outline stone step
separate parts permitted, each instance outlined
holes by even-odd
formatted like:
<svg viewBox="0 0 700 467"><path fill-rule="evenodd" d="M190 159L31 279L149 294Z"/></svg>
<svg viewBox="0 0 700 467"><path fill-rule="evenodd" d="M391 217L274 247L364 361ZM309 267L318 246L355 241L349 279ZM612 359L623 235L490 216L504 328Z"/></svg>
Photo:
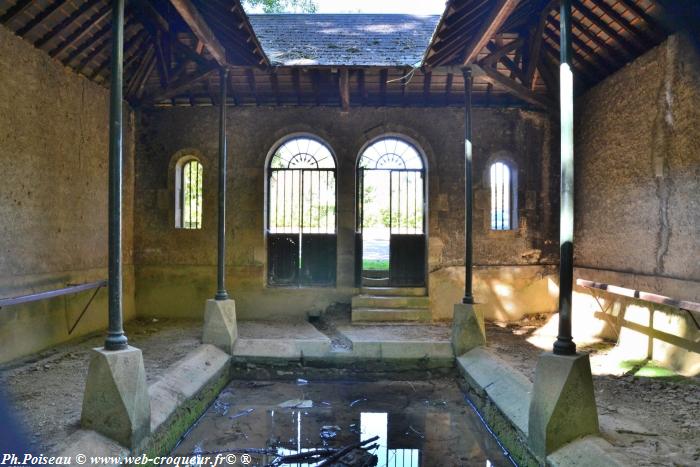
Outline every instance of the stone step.
<svg viewBox="0 0 700 467"><path fill-rule="evenodd" d="M429 297L425 296L390 296L368 295L358 295L353 297L352 298L352 308L427 308L429 307Z"/></svg>
<svg viewBox="0 0 700 467"><path fill-rule="evenodd" d="M362 287L360 292L364 295L385 296L427 296L427 291L425 287Z"/></svg>
<svg viewBox="0 0 700 467"><path fill-rule="evenodd" d="M428 322L432 319L428 308L367 308L361 307L352 309L352 323L371 322Z"/></svg>
<svg viewBox="0 0 700 467"><path fill-rule="evenodd" d="M372 287L388 287L390 283L389 278L378 278L362 277L362 283L363 287L369 286Z"/></svg>

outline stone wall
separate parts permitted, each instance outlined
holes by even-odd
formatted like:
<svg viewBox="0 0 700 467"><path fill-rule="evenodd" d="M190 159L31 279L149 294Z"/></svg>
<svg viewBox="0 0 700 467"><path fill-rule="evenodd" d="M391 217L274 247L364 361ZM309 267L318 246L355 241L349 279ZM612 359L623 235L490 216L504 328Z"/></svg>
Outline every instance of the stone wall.
<svg viewBox="0 0 700 467"><path fill-rule="evenodd" d="M0 186L0 275L0 297L10 297L64 287L69 283L80 283L107 278L107 191L109 94L107 90L75 74L0 26L0 160L3 177ZM103 288L71 335L67 331L77 319L92 292L0 309L0 362L39 350L71 338L106 327L107 319L106 293ZM124 219L125 316L134 317L132 242L133 168L133 113L126 116Z"/></svg>
<svg viewBox="0 0 700 467"><path fill-rule="evenodd" d="M463 112L459 109L352 108L348 114L332 108L229 108L228 118L229 153L227 266L229 291L236 300L239 317L256 318L287 316L304 317L306 313L322 310L334 301L349 302L354 292L355 163L359 152L366 142L382 134L397 133L413 139L426 154L428 164L429 284L434 319L451 319L452 305L462 297L464 250ZM215 294L218 115L217 108L171 108L142 112L137 147L135 223L136 302L139 313L156 316L201 317L205 299ZM517 292L523 285L513 286L519 279L542 280L549 273L544 265L556 262L556 246L552 243L549 122L542 114L513 109L476 109L474 118L476 207L475 212L475 262L485 266L503 266L512 272L503 276L503 283ZM338 255L337 286L330 288L270 288L266 286L266 249L264 229L265 158L279 139L296 132L307 132L326 140L338 159ZM488 225L490 201L485 175L489 161L498 156L509 158L518 165L519 229L507 232L491 232ZM177 159L187 153L198 154L204 165L204 219L202 230L174 229L174 167Z"/></svg>
<svg viewBox="0 0 700 467"><path fill-rule="evenodd" d="M582 278L660 294L683 300L700 301L700 125L700 56L685 36L671 36L668 40L590 90L577 101L576 142L576 243L575 252L576 278ZM683 355L689 348L682 343L698 342L698 329L685 312L671 313L664 307L651 307L655 325L644 331L631 331L626 334L641 332L658 338L658 329L682 338L672 346ZM633 302L606 294L601 303L608 314L615 309L615 319L637 320L638 302L625 319L626 307ZM577 287L576 312L603 312L588 290ZM675 359L674 367L684 367ZM648 321L643 312L639 319ZM700 371L696 363L694 372Z"/></svg>

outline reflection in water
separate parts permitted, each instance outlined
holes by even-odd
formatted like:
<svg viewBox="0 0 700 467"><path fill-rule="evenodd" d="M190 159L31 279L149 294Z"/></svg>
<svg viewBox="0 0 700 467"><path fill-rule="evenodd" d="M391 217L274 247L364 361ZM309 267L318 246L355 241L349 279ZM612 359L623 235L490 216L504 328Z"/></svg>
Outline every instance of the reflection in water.
<svg viewBox="0 0 700 467"><path fill-rule="evenodd" d="M372 454L377 455L379 467L460 466L494 467L512 465L507 456L480 423L478 418L465 403L463 395L452 380L407 382L347 383L312 382L301 387L291 382L268 383L263 388L250 382L234 381L223 391L218 400L173 452L179 455L195 452L205 452L247 449L267 449L276 455L253 454L251 465L266 466L279 457L311 452L321 449L340 449L377 436ZM305 408L287 407L286 403L296 400L310 402ZM282 464L302 467L317 466L306 459L300 463ZM237 417L226 413L247 414ZM219 407L231 407L223 412Z"/></svg>

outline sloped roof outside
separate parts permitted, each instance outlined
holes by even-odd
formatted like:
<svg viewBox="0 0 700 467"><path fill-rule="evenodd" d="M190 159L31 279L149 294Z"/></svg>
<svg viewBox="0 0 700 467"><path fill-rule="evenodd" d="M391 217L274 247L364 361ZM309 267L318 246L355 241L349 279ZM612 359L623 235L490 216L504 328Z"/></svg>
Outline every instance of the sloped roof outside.
<svg viewBox="0 0 700 467"><path fill-rule="evenodd" d="M424 16L397 14L261 14L248 16L254 31L266 54L274 65L365 66L412 66L420 63L440 17L436 15Z"/></svg>

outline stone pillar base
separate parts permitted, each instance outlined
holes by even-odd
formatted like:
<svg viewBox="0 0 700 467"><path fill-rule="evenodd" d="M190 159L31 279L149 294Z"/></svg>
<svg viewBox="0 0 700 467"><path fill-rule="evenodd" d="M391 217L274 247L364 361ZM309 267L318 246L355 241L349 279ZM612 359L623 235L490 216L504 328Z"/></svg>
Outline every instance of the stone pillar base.
<svg viewBox="0 0 700 467"><path fill-rule="evenodd" d="M110 351L100 348L95 348L90 362L82 407L81 420L82 427L96 431L128 448L135 448L150 432L150 402L142 354L140 349L129 346L126 350Z"/></svg>
<svg viewBox="0 0 700 467"><path fill-rule="evenodd" d="M589 358L587 354L578 353L571 356L556 355L550 352L545 352L539 358L536 369L532 398L529 411L529 443L535 455L542 459L559 448L575 439L586 435L598 433L599 427Z"/></svg>
<svg viewBox="0 0 700 467"><path fill-rule="evenodd" d="M235 301L230 299L224 300L219 300L209 299L206 303L205 310L203 336L202 340L204 344L211 344L221 349L227 353L232 354L234 345L238 337L235 307Z"/></svg>
<svg viewBox="0 0 700 467"><path fill-rule="evenodd" d="M474 304L454 304L452 332L452 345L455 355L459 356L476 347L485 345L485 330L483 314Z"/></svg>

